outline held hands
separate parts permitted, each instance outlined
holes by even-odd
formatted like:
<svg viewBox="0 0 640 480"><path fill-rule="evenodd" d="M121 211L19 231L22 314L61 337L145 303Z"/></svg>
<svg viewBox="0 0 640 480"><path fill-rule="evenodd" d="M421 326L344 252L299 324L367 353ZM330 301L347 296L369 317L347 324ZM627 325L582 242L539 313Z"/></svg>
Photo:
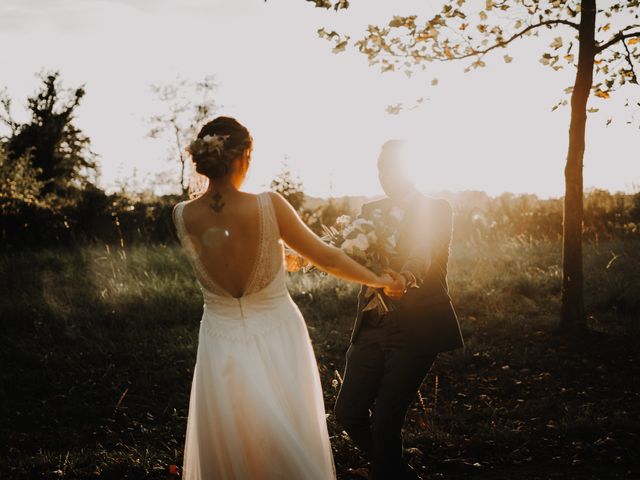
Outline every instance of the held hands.
<svg viewBox="0 0 640 480"><path fill-rule="evenodd" d="M394 283L394 278L388 273L386 272L381 275L375 275L376 280L373 282L367 284L367 286L378 289L382 289L386 288Z"/></svg>
<svg viewBox="0 0 640 480"><path fill-rule="evenodd" d="M388 268L382 275L378 276L377 284L369 286L376 288L382 288L385 294L386 295L391 298L398 299L402 297L406 291L407 287L407 282L404 276Z"/></svg>
<svg viewBox="0 0 640 480"><path fill-rule="evenodd" d="M391 283L383 287L384 293L389 297L395 299L400 299L406 293L407 289L407 280L405 276L399 273L392 270L386 270L385 274L389 275L392 279Z"/></svg>

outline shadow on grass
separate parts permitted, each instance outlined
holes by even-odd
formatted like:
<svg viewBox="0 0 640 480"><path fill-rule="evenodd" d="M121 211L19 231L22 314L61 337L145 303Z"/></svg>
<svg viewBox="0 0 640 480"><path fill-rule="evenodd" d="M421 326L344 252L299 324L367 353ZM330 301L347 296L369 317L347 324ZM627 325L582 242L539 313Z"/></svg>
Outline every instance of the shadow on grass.
<svg viewBox="0 0 640 480"><path fill-rule="evenodd" d="M166 266L172 261L166 251L116 252L95 248L69 253L44 251L33 254L21 254L3 262L3 288L2 373L2 405L7 414L2 421L2 444L9 446L1 462L13 478L80 477L101 472L104 478L126 478L123 473L130 472L136 478L165 473L167 464L178 463L183 441L183 426L194 358L201 301L196 287L189 280L187 269Z"/></svg>
<svg viewBox="0 0 640 480"><path fill-rule="evenodd" d="M639 441L639 353L635 343L638 315L637 254L630 244L598 245L586 248L587 289L594 333L580 338L557 335L559 256L557 244L522 245L516 242L496 245L466 245L455 247L451 273L451 288L466 340L466 349L439 356L408 414L405 432L408 458L417 469L426 471L433 478L632 478L640 474L635 448ZM73 251L25 252L0 258L0 305L2 313L0 402L6 415L0 420L0 478L167 478L167 466L181 463L188 400L202 301L185 258L177 247L156 245L116 251L93 245ZM356 287L327 278L297 276L290 277L290 291L307 319L322 378L329 425L339 478L362 478L356 470L367 465L330 414L338 391L355 310ZM611 264L611 252L626 254Z"/></svg>

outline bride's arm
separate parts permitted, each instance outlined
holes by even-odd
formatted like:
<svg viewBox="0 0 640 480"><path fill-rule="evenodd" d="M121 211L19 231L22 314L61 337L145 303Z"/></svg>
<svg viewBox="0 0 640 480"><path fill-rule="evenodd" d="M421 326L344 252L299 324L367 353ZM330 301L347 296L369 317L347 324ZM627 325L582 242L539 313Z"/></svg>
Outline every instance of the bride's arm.
<svg viewBox="0 0 640 480"><path fill-rule="evenodd" d="M292 207L280 194L270 192L274 206L280 230L281 237L285 243L319 269L345 280L361 283L376 288L383 288L391 285L393 281L389 275L377 275L348 257L342 250L326 244L315 235L300 218Z"/></svg>

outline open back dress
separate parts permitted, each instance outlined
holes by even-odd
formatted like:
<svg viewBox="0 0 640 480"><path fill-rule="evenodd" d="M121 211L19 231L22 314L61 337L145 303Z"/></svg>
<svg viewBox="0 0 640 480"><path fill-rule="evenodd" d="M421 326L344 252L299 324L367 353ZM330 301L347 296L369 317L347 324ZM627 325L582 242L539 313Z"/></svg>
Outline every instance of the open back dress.
<svg viewBox="0 0 640 480"><path fill-rule="evenodd" d="M322 390L316 361L306 326L299 310L286 289L283 248L277 220L270 195L266 192L256 196L258 207L259 240L257 256L244 293L241 297L233 297L213 281L207 271L214 271L215 265L204 265L196 247L185 228L183 217L184 201L174 208L174 220L180 241L191 263L204 298L204 310L200 324L198 348L191 389L182 474L185 480L275 479L290 480L300 479L315 480L335 479L335 471L326 422Z"/></svg>

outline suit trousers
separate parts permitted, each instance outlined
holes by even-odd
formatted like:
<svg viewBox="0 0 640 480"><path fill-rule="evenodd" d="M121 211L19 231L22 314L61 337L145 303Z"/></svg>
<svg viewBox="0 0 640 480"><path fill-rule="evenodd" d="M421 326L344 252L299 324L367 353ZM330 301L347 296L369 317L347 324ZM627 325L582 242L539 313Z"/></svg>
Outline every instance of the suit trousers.
<svg viewBox="0 0 640 480"><path fill-rule="evenodd" d="M404 460L401 430L404 423L407 410L414 399L417 391L433 363L437 355L417 353L406 346L402 333L392 317L385 315L380 317L371 312L366 312L361 329L346 353L346 367L343 378L343 382L335 407L336 418L356 445L370 461L370 478L377 480L391 480L417 478Z"/></svg>

